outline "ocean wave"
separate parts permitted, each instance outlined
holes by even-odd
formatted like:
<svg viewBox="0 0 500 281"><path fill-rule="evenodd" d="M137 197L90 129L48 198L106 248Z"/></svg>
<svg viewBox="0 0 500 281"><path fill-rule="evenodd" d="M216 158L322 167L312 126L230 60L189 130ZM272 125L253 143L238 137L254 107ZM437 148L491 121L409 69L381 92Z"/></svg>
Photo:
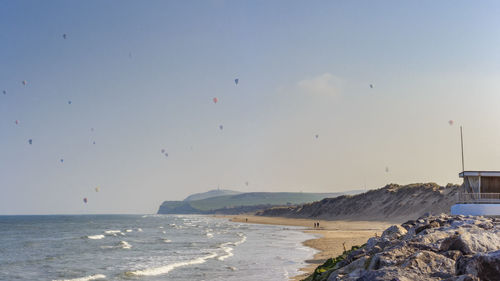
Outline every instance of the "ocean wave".
<svg viewBox="0 0 500 281"><path fill-rule="evenodd" d="M209 238L212 238L213 236L213 234L208 232L207 234L206 232L206 236Z"/></svg>
<svg viewBox="0 0 500 281"><path fill-rule="evenodd" d="M234 248L228 246L237 246L245 242L247 238L245 237L247 236L242 236L242 239L238 241L234 242L229 242L221 244L220 246L223 251L226 252L226 255L218 257L217 259L221 261L233 256L234 254L232 253L234 249Z"/></svg>
<svg viewBox="0 0 500 281"><path fill-rule="evenodd" d="M154 276L166 274L176 268L186 266L198 264L202 264L206 262L206 260L217 257L217 253L212 253L202 257L196 258L192 260L175 263L159 267L151 268L147 268L143 270L129 271L124 274L130 276Z"/></svg>
<svg viewBox="0 0 500 281"><path fill-rule="evenodd" d="M246 242L247 238L247 237L243 235L241 240L234 242L234 245L237 246L245 242Z"/></svg>
<svg viewBox="0 0 500 281"><path fill-rule="evenodd" d="M125 234L119 230L107 230L103 232L105 233L103 234L110 236L119 236L117 235L125 236Z"/></svg>
<svg viewBox="0 0 500 281"><path fill-rule="evenodd" d="M97 240L105 238L105 236L103 235L88 235L90 236L85 236L85 238L95 240Z"/></svg>
<svg viewBox="0 0 500 281"><path fill-rule="evenodd" d="M126 249L130 249L133 247L128 242L124 241L120 241L120 242L113 246L101 246L102 249L113 249L117 248Z"/></svg>
<svg viewBox="0 0 500 281"><path fill-rule="evenodd" d="M161 240L165 243L168 243L173 242L171 240L167 239L163 239Z"/></svg>
<svg viewBox="0 0 500 281"><path fill-rule="evenodd" d="M128 242L124 241L120 241L118 244L118 247L120 247L124 249L130 249L132 247Z"/></svg>
<svg viewBox="0 0 500 281"><path fill-rule="evenodd" d="M140 228L137 228L138 233L139 232L143 232L144 231Z"/></svg>
<svg viewBox="0 0 500 281"><path fill-rule="evenodd" d="M64 279L52 280L55 281L87 281L96 280L105 279L106 277L105 275L101 274L94 274L96 275L92 275L78 278L70 279Z"/></svg>
<svg viewBox="0 0 500 281"><path fill-rule="evenodd" d="M128 229L124 231L128 233L134 231L132 229Z"/></svg>
<svg viewBox="0 0 500 281"><path fill-rule="evenodd" d="M232 252L234 249L232 247L228 247L228 245L233 245L232 241L227 243L223 243L221 246L222 250L226 252L226 255L218 257L217 259L221 261L222 261L228 258L233 256L234 254Z"/></svg>

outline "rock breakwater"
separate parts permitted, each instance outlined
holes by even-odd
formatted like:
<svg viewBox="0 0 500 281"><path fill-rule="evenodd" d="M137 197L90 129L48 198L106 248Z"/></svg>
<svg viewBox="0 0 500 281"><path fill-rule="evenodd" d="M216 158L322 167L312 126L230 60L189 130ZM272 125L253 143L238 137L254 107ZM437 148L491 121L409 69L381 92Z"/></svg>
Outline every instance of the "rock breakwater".
<svg viewBox="0 0 500 281"><path fill-rule="evenodd" d="M416 280L442 280L451 281L482 280L499 280L500 272L500 219L469 216L453 216L442 214L435 216L426 216L397 225L392 226L385 230L380 237L372 237L360 248L355 247L338 257L330 259L323 265L318 267L313 274L304 280L311 281L355 280L359 281L378 280L399 280L403 281Z"/></svg>

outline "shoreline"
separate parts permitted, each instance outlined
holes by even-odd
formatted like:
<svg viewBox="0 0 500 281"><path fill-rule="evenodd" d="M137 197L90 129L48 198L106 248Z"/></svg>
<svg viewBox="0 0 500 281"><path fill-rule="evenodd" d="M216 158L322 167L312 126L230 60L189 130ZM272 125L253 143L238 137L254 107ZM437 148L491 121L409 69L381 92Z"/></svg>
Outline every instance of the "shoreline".
<svg viewBox="0 0 500 281"><path fill-rule="evenodd" d="M313 258L305 261L306 265L298 270L303 273L290 277L290 280L299 281L309 276L317 266L322 264L329 258L338 256L344 251L344 247L349 250L352 246L364 244L369 238L380 234L387 228L396 223L381 221L332 221L305 219L288 218L278 217L265 217L250 215L218 215L215 217L226 218L233 222L277 225L294 226L301 226L307 228L300 231L311 234L319 235L319 237L307 240L302 242L304 246L312 248L318 251ZM314 228L315 222L319 222L320 228Z"/></svg>

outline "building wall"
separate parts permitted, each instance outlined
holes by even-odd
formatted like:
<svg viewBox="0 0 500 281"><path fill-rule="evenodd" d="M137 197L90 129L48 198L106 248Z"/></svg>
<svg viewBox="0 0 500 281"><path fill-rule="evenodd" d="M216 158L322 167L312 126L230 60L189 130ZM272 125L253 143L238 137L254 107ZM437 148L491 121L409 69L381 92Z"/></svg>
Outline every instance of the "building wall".
<svg viewBox="0 0 500 281"><path fill-rule="evenodd" d="M481 177L481 193L500 193L500 177Z"/></svg>

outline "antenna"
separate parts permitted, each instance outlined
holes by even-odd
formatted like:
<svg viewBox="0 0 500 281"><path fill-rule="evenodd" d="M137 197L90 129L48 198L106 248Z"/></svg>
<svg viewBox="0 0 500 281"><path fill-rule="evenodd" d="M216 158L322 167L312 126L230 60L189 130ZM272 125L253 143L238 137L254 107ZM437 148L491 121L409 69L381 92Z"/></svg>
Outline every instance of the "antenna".
<svg viewBox="0 0 500 281"><path fill-rule="evenodd" d="M460 126L460 130L461 142L461 148L462 164L462 174L464 171L464 160L463 145L463 141L462 126Z"/></svg>

